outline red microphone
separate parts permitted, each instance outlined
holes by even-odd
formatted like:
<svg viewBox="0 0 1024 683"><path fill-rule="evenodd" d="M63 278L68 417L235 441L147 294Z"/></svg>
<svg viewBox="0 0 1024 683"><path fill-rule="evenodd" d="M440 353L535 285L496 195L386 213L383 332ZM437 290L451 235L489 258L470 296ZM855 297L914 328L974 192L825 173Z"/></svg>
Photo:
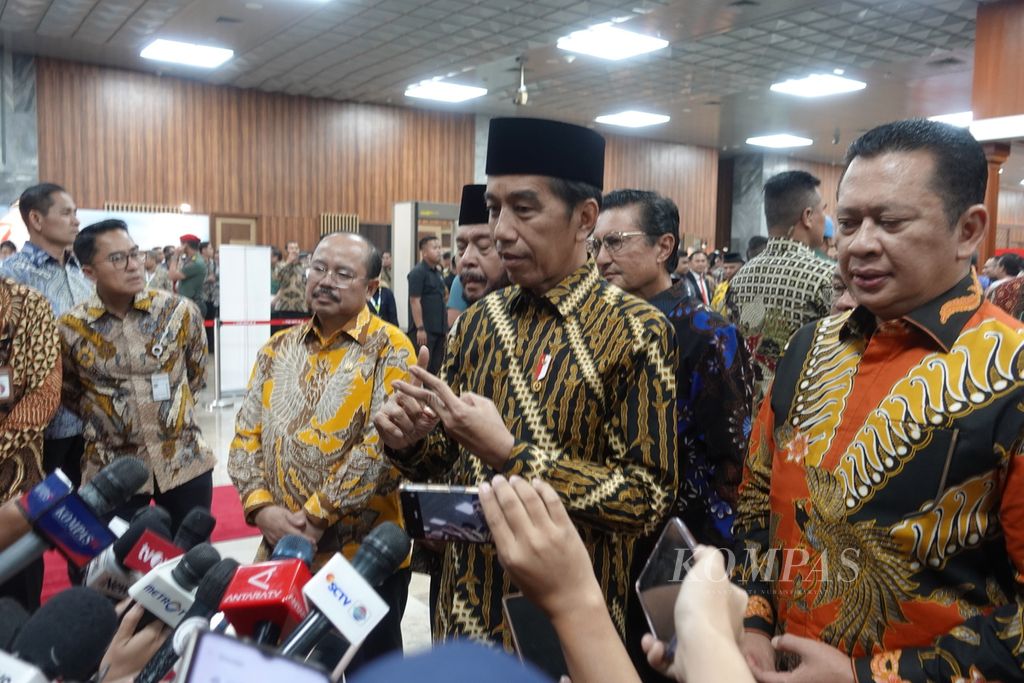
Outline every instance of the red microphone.
<svg viewBox="0 0 1024 683"><path fill-rule="evenodd" d="M151 530L147 529L133 546L124 560L124 566L132 570L145 574L167 561L183 554L183 550L162 535Z"/></svg>
<svg viewBox="0 0 1024 683"><path fill-rule="evenodd" d="M302 589L311 577L310 568L314 551L312 543L301 535L287 535L278 542L269 561L238 568L220 604L220 609L239 635L250 637L258 644L276 646L281 636L290 633L300 621L306 617L308 610Z"/></svg>

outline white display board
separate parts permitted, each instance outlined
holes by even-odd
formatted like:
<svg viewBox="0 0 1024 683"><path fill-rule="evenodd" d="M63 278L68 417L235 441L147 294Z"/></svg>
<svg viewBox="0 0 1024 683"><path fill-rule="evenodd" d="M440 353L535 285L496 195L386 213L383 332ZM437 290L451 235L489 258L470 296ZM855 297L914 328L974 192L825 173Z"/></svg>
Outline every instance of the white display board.
<svg viewBox="0 0 1024 683"><path fill-rule="evenodd" d="M271 300L270 285L271 277L270 246L221 245L220 250L220 317L223 323L254 321L269 321ZM259 351L270 337L270 325L254 325L236 326L222 323L219 352L222 395L244 392Z"/></svg>
<svg viewBox="0 0 1024 683"><path fill-rule="evenodd" d="M394 204L391 239L393 266L392 288L396 303L400 329L409 330L408 309L408 286L407 275L415 264L418 257L416 241L416 214L417 208L415 202L403 202Z"/></svg>
<svg viewBox="0 0 1024 683"><path fill-rule="evenodd" d="M196 235L202 241L209 241L210 227L209 215L185 213L151 213L110 211L95 209L78 209L77 214L81 228L106 219L119 219L125 221L130 235L140 249L146 250L167 245L179 246L180 236L184 234Z"/></svg>

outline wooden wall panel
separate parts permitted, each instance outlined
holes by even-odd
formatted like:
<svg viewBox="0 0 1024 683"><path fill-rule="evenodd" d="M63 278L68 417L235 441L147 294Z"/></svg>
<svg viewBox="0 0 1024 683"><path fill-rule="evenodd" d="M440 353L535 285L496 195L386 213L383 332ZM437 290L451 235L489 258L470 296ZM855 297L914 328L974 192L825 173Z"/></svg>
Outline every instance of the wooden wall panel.
<svg viewBox="0 0 1024 683"><path fill-rule="evenodd" d="M414 200L458 203L463 183L473 177L474 116L347 103L237 89L154 75L40 58L37 63L40 178L66 184L81 207L101 207L106 200L168 204L190 203L196 213L258 215L262 242L283 245L289 239L298 239L305 249L316 242L320 213L357 213L364 222L391 223L394 202Z"/></svg>
<svg viewBox="0 0 1024 683"><path fill-rule="evenodd" d="M680 232L699 236L714 245L715 237L717 196L718 152L714 149L669 143L625 136L606 135L605 190L629 188L654 190L674 200L680 210Z"/></svg>
<svg viewBox="0 0 1024 683"><path fill-rule="evenodd" d="M998 117L1018 114L1024 111L1024 71L1020 67L1024 60L1024 41L1020 40L1024 32L1024 3L1019 0L1003 0L999 2L979 3L976 16L972 95L972 109L975 119Z"/></svg>
<svg viewBox="0 0 1024 683"><path fill-rule="evenodd" d="M789 170L801 170L810 173L821 180L819 192L826 205L826 214L834 216L839 182L844 167L837 165L811 161L779 155L766 155L764 160L765 180L777 173Z"/></svg>
<svg viewBox="0 0 1024 683"><path fill-rule="evenodd" d="M1024 248L1024 191L1000 189L998 212L998 229L995 243L997 248Z"/></svg>

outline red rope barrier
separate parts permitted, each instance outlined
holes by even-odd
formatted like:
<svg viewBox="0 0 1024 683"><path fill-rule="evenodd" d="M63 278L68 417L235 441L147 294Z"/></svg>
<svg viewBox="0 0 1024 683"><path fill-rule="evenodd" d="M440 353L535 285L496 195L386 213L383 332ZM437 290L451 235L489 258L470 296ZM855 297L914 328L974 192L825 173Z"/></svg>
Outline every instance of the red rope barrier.
<svg viewBox="0 0 1024 683"><path fill-rule="evenodd" d="M308 321L308 318L291 318L287 319L256 320L250 321L220 321L221 327L232 326L248 326L263 325L284 326L300 324ZM205 320L204 326L210 328L214 327L215 320Z"/></svg>

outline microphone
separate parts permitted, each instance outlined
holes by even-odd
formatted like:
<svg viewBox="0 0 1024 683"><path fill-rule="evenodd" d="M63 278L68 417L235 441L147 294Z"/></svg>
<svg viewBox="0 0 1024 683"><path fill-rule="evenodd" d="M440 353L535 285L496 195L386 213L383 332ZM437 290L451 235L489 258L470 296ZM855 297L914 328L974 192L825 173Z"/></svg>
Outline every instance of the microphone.
<svg viewBox="0 0 1024 683"><path fill-rule="evenodd" d="M58 594L45 604L24 624L11 646L12 655L0 654L0 679L14 683L31 683L56 679L73 680L87 680L98 666L115 633L117 622L114 608L106 598L92 590L82 587L72 587Z"/></svg>
<svg viewBox="0 0 1024 683"><path fill-rule="evenodd" d="M133 575L131 568L127 566L126 560L145 532L154 532L169 535L169 530L162 524L161 515L153 508L145 508L141 514L135 516L126 532L87 565L85 579L86 586L118 601L127 597L129 588L139 577Z"/></svg>
<svg viewBox="0 0 1024 683"><path fill-rule="evenodd" d="M357 647L388 612L388 606L373 589L398 569L409 553L411 542L407 534L394 523L384 522L372 530L364 539L351 564L339 552L303 587L303 593L313 608L281 647L281 654L292 656L307 656L320 639L335 627L352 647Z"/></svg>
<svg viewBox="0 0 1024 683"><path fill-rule="evenodd" d="M149 479L150 472L140 459L132 457L121 457L109 464L75 494L66 495L34 521L34 531L23 536L0 554L0 584L4 583L39 557L52 545L77 566L81 567L114 541L115 537L101 520L132 495Z"/></svg>
<svg viewBox="0 0 1024 683"><path fill-rule="evenodd" d="M217 550L207 542L196 546L183 556L165 562L147 574L128 589L129 596L138 603L143 605L147 612L140 620L140 629L157 618L172 627L177 627L195 601L198 587L203 579L221 559Z"/></svg>
<svg viewBox="0 0 1024 683"><path fill-rule="evenodd" d="M184 552L189 550L197 545L208 541L216 524L216 520L207 509L200 507L195 507L185 515L173 539L174 544Z"/></svg>
<svg viewBox="0 0 1024 683"><path fill-rule="evenodd" d="M215 614L232 579L239 566L237 561L225 558L213 566L199 584L194 601L175 630L174 634L163 643L160 648L147 663L136 678L134 683L156 683L164 678L174 665L178 657L174 650L173 642L178 633L191 628L198 622L208 623L210 618Z"/></svg>
<svg viewBox="0 0 1024 683"><path fill-rule="evenodd" d="M27 610L15 599L3 596L0 600L0 651L10 651L12 643L20 630L29 618Z"/></svg>
<svg viewBox="0 0 1024 683"><path fill-rule="evenodd" d="M288 634L309 612L301 590L311 578L310 568L314 553L313 544L306 538L296 535L285 535L276 545L269 561L239 568L220 605L221 610L240 636L251 637L258 644L276 646L282 633Z"/></svg>

